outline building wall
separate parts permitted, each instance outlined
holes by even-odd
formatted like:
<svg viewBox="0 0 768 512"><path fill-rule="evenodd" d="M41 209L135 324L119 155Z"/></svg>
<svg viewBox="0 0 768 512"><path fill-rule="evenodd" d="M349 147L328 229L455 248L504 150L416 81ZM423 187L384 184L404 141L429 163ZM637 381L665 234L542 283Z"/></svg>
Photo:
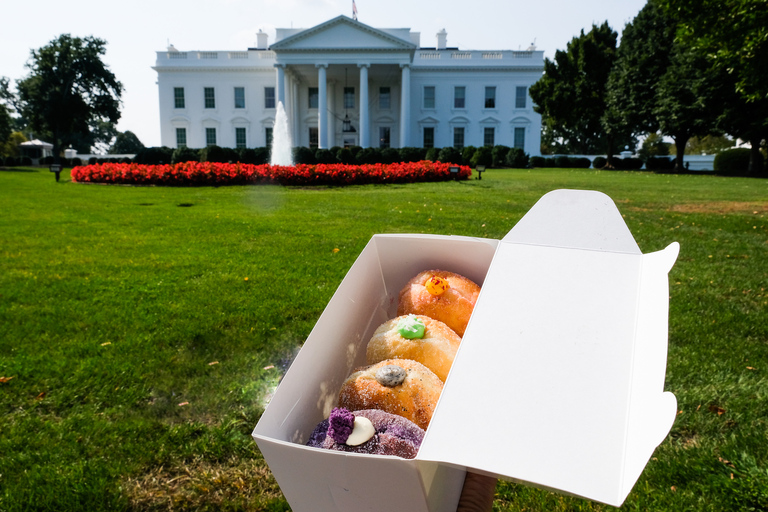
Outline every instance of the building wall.
<svg viewBox="0 0 768 512"><path fill-rule="evenodd" d="M294 125L294 145L309 146L309 127L316 127L321 116L317 108L309 108L308 89L319 85L316 63L327 63L328 115L328 147L344 145L344 136L350 136L361 146L359 64L370 57L368 119L369 147L380 146L380 128L389 128L390 147L401 147L402 64L410 62L410 108L406 123L410 137L404 145L422 147L424 127L434 127L434 147L454 146L454 127L464 127L464 146L483 146L485 128L494 128L494 145L515 146L515 128L524 129L526 154L540 154L541 116L535 112L527 91L543 73L543 52L481 51L461 52L452 48L380 51L366 55L363 43L373 45L370 26L358 36L353 22L333 20L319 26L329 25L332 32L349 31L346 50L325 49L312 54L311 43L299 37L293 44L303 52L255 49L244 52L158 52L155 69L158 73L158 86L162 145L177 147L176 128L186 128L188 147L205 147L207 127L216 129L216 145L234 148L236 128L246 128L246 147L266 146L266 129L274 126L275 108L265 108L265 87L277 87L276 64L282 62L286 67L286 106L290 124ZM424 86L434 86L436 91L434 108L426 108L423 100ZM355 108L344 108L344 86L355 87ZM454 90L459 85L466 91L464 108L454 108ZM488 85L496 88L495 108L485 108L485 89ZM215 108L204 108L204 90L207 86L215 90ZM185 108L174 107L174 87L184 87ZM234 87L244 87L245 108L235 108ZM526 87L526 102L523 108L516 107L516 87ZM380 105L380 87L390 87L389 109ZM342 120L347 114L356 130L353 134L342 134ZM326 40L321 29L314 42ZM295 37L302 32L294 30L289 36Z"/></svg>

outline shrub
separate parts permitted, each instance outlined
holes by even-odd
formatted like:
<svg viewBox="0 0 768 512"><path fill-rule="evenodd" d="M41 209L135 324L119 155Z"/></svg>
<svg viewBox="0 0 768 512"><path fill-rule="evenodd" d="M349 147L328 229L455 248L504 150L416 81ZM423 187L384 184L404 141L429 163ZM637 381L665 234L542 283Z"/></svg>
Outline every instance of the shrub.
<svg viewBox="0 0 768 512"><path fill-rule="evenodd" d="M629 157L625 158L614 159L614 168L622 170L638 170L643 166L643 161L638 158Z"/></svg>
<svg viewBox="0 0 768 512"><path fill-rule="evenodd" d="M32 164L32 160L31 158L27 156L22 156L24 157L20 157L20 160L17 160L17 165L24 166L31 166Z"/></svg>
<svg viewBox="0 0 768 512"><path fill-rule="evenodd" d="M254 153L248 153L253 155L253 164L258 165L266 164L270 162L271 156L271 148L267 147L261 147L257 148L253 148L251 151Z"/></svg>
<svg viewBox="0 0 768 512"><path fill-rule="evenodd" d="M446 163L461 164L462 161L461 154L457 149L450 146L440 149L438 156L438 161L441 162Z"/></svg>
<svg viewBox="0 0 768 512"><path fill-rule="evenodd" d="M660 170L662 171L671 170L674 168L674 159L667 157L650 157L645 161L646 169L655 171Z"/></svg>
<svg viewBox="0 0 768 512"><path fill-rule="evenodd" d="M237 148L236 151L238 155L238 162L242 163L257 164L258 157L255 149L249 148ZM264 162L258 162L259 164Z"/></svg>
<svg viewBox="0 0 768 512"><path fill-rule="evenodd" d="M527 168L529 165L530 157L520 148L510 148L506 155L505 160L505 165L511 168Z"/></svg>
<svg viewBox="0 0 768 512"><path fill-rule="evenodd" d="M378 163L382 163L387 164L397 163L401 161L400 157L400 153L398 149L389 147L391 148L382 148L380 154L381 155L380 159Z"/></svg>
<svg viewBox="0 0 768 512"><path fill-rule="evenodd" d="M533 156L531 157L530 158L530 165L533 167L537 167L539 168L546 167L546 158L541 156Z"/></svg>
<svg viewBox="0 0 768 512"><path fill-rule="evenodd" d="M183 146L175 149L172 154L171 159L171 163L189 162L191 161L195 162L200 160L200 150Z"/></svg>
<svg viewBox="0 0 768 512"><path fill-rule="evenodd" d="M607 164L607 159L606 157L598 156L593 159L592 163L592 167L596 169L600 169L604 168Z"/></svg>
<svg viewBox="0 0 768 512"><path fill-rule="evenodd" d="M329 149L324 149L318 148L315 152L315 161L320 164L327 164L338 163L337 159L334 152Z"/></svg>
<svg viewBox="0 0 768 512"><path fill-rule="evenodd" d="M234 148L226 148L215 145L211 145L200 149L200 162L218 162L222 163L231 162L237 162L239 159L239 155Z"/></svg>
<svg viewBox="0 0 768 512"><path fill-rule="evenodd" d="M82 161L80 158L76 157L74 158L72 158L69 164L72 167L82 166Z"/></svg>
<svg viewBox="0 0 768 512"><path fill-rule="evenodd" d="M356 157L358 152L362 149L364 149L360 146L352 146L349 148L353 156Z"/></svg>
<svg viewBox="0 0 768 512"><path fill-rule="evenodd" d="M491 167L493 161L492 150L491 146L484 146L476 149L473 155L470 160L470 167L484 166L487 168Z"/></svg>
<svg viewBox="0 0 768 512"><path fill-rule="evenodd" d="M475 153L478 147L472 146L466 146L460 151L461 157L461 161L456 163L461 163L459 164L470 166L471 164L471 160Z"/></svg>
<svg viewBox="0 0 768 512"><path fill-rule="evenodd" d="M341 148L336 152L336 157L339 162L343 164L351 164L355 163L355 157L350 148Z"/></svg>
<svg viewBox="0 0 768 512"><path fill-rule="evenodd" d="M719 152L715 157L713 165L715 171L722 174L746 174L749 168L750 154L751 150L747 148L735 148Z"/></svg>
<svg viewBox="0 0 768 512"><path fill-rule="evenodd" d="M497 168L506 166L506 157L509 152L511 148L507 146L501 145L497 145L492 148L492 167Z"/></svg>
<svg viewBox="0 0 768 512"><path fill-rule="evenodd" d="M147 147L139 151L134 157L133 161L140 164L151 165L156 165L162 163L168 164L172 161L173 149L165 146L160 147Z"/></svg>
<svg viewBox="0 0 768 512"><path fill-rule="evenodd" d="M296 164L315 164L315 155L314 151L309 148L301 146L293 147L293 162Z"/></svg>
<svg viewBox="0 0 768 512"><path fill-rule="evenodd" d="M54 157L52 156L47 156L41 159L41 164L50 166L51 165L54 163Z"/></svg>
<svg viewBox="0 0 768 512"><path fill-rule="evenodd" d="M377 148L363 148L357 153L356 158L356 162L359 164L371 164L379 162L380 158L380 154Z"/></svg>
<svg viewBox="0 0 768 512"><path fill-rule="evenodd" d="M425 157L427 150L423 148L409 147L399 148L399 161L404 162L417 162L425 159Z"/></svg>
<svg viewBox="0 0 768 512"><path fill-rule="evenodd" d="M439 157L439 152L441 151L437 148L432 147L434 148L431 148L427 149L424 159L433 162L438 161Z"/></svg>
<svg viewBox="0 0 768 512"><path fill-rule="evenodd" d="M570 167L577 168L588 168L591 166L591 162L589 158L585 157L570 157Z"/></svg>
<svg viewBox="0 0 768 512"><path fill-rule="evenodd" d="M570 163L571 159L567 156L562 155L554 158L554 166L560 168L566 168L570 167Z"/></svg>
<svg viewBox="0 0 768 512"><path fill-rule="evenodd" d="M88 159L88 164L90 165L92 165L96 164L98 160L97 157L93 157L93 156Z"/></svg>

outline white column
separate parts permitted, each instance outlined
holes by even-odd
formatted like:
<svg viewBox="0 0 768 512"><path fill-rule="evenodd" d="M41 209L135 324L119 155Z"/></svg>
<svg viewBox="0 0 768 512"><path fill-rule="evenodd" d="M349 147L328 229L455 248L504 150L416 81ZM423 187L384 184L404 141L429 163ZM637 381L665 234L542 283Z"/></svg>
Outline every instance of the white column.
<svg viewBox="0 0 768 512"><path fill-rule="evenodd" d="M368 69L371 64L357 64L360 69L360 146L364 148L369 147L369 122L368 77Z"/></svg>
<svg viewBox="0 0 768 512"><path fill-rule="evenodd" d="M404 147L412 145L411 143L410 130L410 114L411 110L410 101L410 63L402 65L401 81L400 138L400 147Z"/></svg>
<svg viewBox="0 0 768 512"><path fill-rule="evenodd" d="M301 104L299 94L299 81L294 77L292 84L292 90L293 104L294 108L292 112L293 126L292 125L293 133L293 142L294 146L299 146L301 138L300 116Z"/></svg>
<svg viewBox="0 0 768 512"><path fill-rule="evenodd" d="M335 126L336 126L334 113L336 112L336 107L335 103L336 97L335 82L331 80L328 84L328 110L330 114L327 117L327 130L328 136L327 140L328 148L335 146Z"/></svg>
<svg viewBox="0 0 768 512"><path fill-rule="evenodd" d="M327 76L326 74L327 64L317 64L318 70L318 96L318 147L327 149L327 131L328 127L327 116Z"/></svg>
<svg viewBox="0 0 768 512"><path fill-rule="evenodd" d="M277 72L276 90L277 102L282 103L285 107L285 70L284 65L280 64L276 64Z"/></svg>

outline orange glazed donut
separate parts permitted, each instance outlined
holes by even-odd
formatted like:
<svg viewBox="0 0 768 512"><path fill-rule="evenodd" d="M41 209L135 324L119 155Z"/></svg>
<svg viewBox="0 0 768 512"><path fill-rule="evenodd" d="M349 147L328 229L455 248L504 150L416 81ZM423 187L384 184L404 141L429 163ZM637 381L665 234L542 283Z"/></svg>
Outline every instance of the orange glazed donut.
<svg viewBox="0 0 768 512"><path fill-rule="evenodd" d="M443 387L442 381L431 371L423 365L415 361L399 359L390 359L358 369L344 381L340 390L338 407L350 410L375 409L405 417L426 431Z"/></svg>
<svg viewBox="0 0 768 512"><path fill-rule="evenodd" d="M475 283L467 278L455 273L441 270L428 270L420 273L412 279L408 283L400 292L397 314L402 315L409 314L424 315L443 322L456 332L459 336L463 336L481 288Z"/></svg>
<svg viewBox="0 0 768 512"><path fill-rule="evenodd" d="M445 382L460 343L461 339L454 331L441 321L422 315L404 315L388 321L377 328L367 346L366 358L368 364L375 364L387 359L407 359L419 362L434 372L441 381Z"/></svg>

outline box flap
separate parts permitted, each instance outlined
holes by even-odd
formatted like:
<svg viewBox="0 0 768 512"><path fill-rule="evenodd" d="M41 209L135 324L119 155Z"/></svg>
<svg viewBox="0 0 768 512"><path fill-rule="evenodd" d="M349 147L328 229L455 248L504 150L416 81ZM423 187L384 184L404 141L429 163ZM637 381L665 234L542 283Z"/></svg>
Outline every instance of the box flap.
<svg viewBox="0 0 768 512"><path fill-rule="evenodd" d="M649 377L634 375L636 328L641 304L668 299L655 294L650 300L642 286L644 256L638 250L613 203L602 194L577 191L560 191L545 196L546 209L535 206L499 246L419 455L423 460L436 460L489 472L498 476L561 491L618 506L626 496L625 466L631 444L645 457L648 446L659 444L661 428L656 428L651 442L648 433L633 428L633 439L629 439L630 413L635 387ZM667 407L645 407L646 423L670 426ZM643 317L651 337L658 337L666 327L666 317L657 319L658 310ZM654 353L654 389L663 388L663 370L666 354ZM568 229L552 227L558 220L582 216L585 210L597 229L567 221ZM538 229L560 231L564 243L559 237L539 235ZM574 235L570 229L592 232Z"/></svg>
<svg viewBox="0 0 768 512"><path fill-rule="evenodd" d="M606 195L598 191L568 190L551 191L542 197L502 240L506 242L575 248L635 254L642 253L613 201Z"/></svg>

